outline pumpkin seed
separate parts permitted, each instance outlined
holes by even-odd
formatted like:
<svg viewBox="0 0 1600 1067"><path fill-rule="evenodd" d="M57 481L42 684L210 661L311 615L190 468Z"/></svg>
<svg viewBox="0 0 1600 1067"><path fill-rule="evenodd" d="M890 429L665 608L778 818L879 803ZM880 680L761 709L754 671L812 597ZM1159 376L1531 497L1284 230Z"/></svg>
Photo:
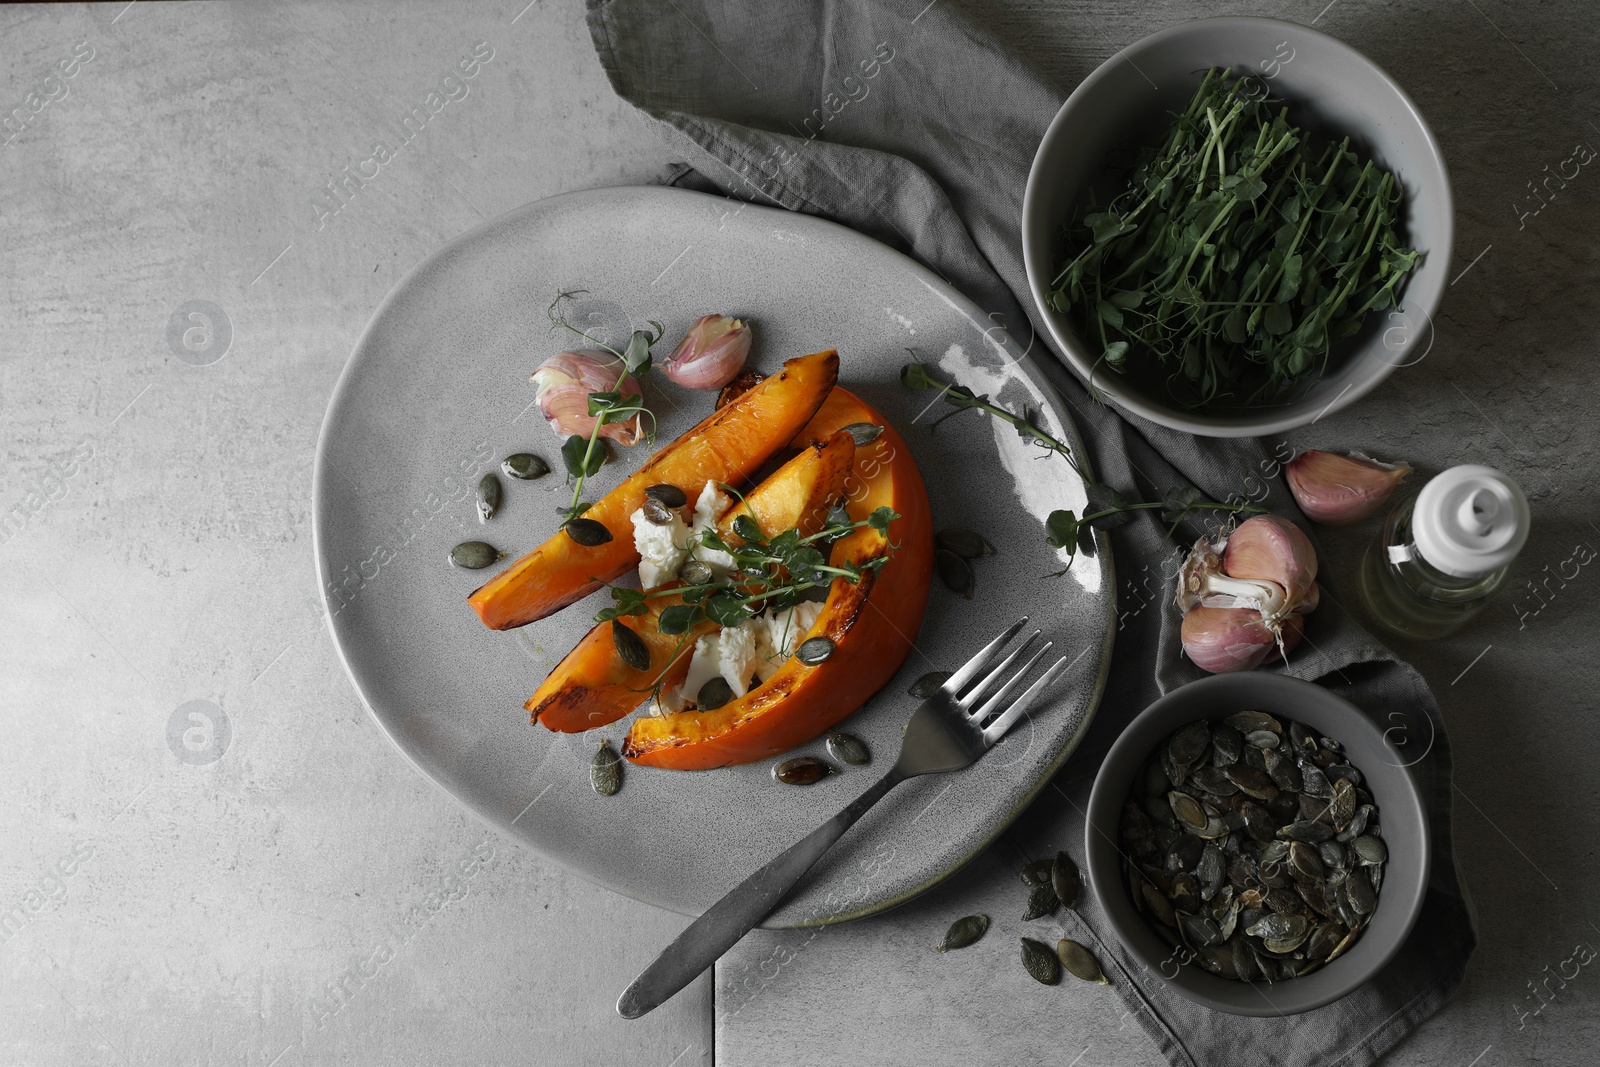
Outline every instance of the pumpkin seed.
<svg viewBox="0 0 1600 1067"><path fill-rule="evenodd" d="M613 619L610 624L613 643L620 657L624 663L635 670L643 672L650 670L650 657L648 649L638 634L619 620Z"/></svg>
<svg viewBox="0 0 1600 1067"><path fill-rule="evenodd" d="M1061 976L1061 962L1056 954L1041 942L1028 938L1021 938L1021 958L1024 967L1032 978L1043 984L1052 985L1059 983Z"/></svg>
<svg viewBox="0 0 1600 1067"><path fill-rule="evenodd" d="M647 487L644 491L646 497L657 501L668 508L674 509L684 507L688 501L687 496L683 490L674 485L662 483Z"/></svg>
<svg viewBox="0 0 1600 1067"><path fill-rule="evenodd" d="M1209 818L1200 801L1188 794L1174 790L1168 793L1167 798L1173 814L1186 826L1196 829L1203 829L1209 824Z"/></svg>
<svg viewBox="0 0 1600 1067"><path fill-rule="evenodd" d="M865 744L853 735L839 732L829 733L826 744L830 754L843 763L856 766L863 766L870 763L870 754Z"/></svg>
<svg viewBox="0 0 1600 1067"><path fill-rule="evenodd" d="M640 509L646 521L657 526L670 526L675 518L675 512L657 499L647 497Z"/></svg>
<svg viewBox="0 0 1600 1067"><path fill-rule="evenodd" d="M958 919L952 924L935 950L940 953L960 949L971 945L983 937L989 927L990 921L988 915L976 914Z"/></svg>
<svg viewBox="0 0 1600 1067"><path fill-rule="evenodd" d="M978 533L962 527L950 527L940 530L935 536L935 544L937 548L945 549L967 560L993 555L995 551L992 545Z"/></svg>
<svg viewBox="0 0 1600 1067"><path fill-rule="evenodd" d="M714 572L708 564L696 559L691 559L684 563L678 575L686 585L704 585L712 583L715 577Z"/></svg>
<svg viewBox="0 0 1600 1067"><path fill-rule="evenodd" d="M723 676L717 675L707 680L696 694L696 706L701 711L707 711L722 707L735 697L730 685Z"/></svg>
<svg viewBox="0 0 1600 1067"><path fill-rule="evenodd" d="M826 661L834 652L835 646L832 640L824 636L817 636L800 643L793 656L805 665L814 666Z"/></svg>
<svg viewBox="0 0 1600 1067"><path fill-rule="evenodd" d="M1062 939L1057 943L1056 956L1067 972L1084 981L1105 985L1110 985L1097 960L1091 952L1077 941L1070 939Z"/></svg>
<svg viewBox="0 0 1600 1067"><path fill-rule="evenodd" d="M550 467L547 462L538 456L530 453L517 453L507 457L501 464L501 470L509 477L521 480L532 480L542 477L550 472Z"/></svg>
<svg viewBox="0 0 1600 1067"><path fill-rule="evenodd" d="M814 757L802 756L787 760L777 766L774 771L775 776L779 781L793 785L808 785L816 783L834 772L833 766L825 761Z"/></svg>
<svg viewBox="0 0 1600 1067"><path fill-rule="evenodd" d="M613 536L610 530L598 521L581 517L567 520L563 527L567 534L574 542L587 547L594 547L611 541Z"/></svg>
<svg viewBox="0 0 1600 1067"><path fill-rule="evenodd" d="M1362 835L1352 840L1349 845L1363 865L1381 864L1387 861L1388 855L1386 846L1380 838L1369 835Z"/></svg>
<svg viewBox="0 0 1600 1067"><path fill-rule="evenodd" d="M483 569L504 558L505 554L483 541L468 541L456 545L450 552L448 557L452 566L472 570Z"/></svg>
<svg viewBox="0 0 1600 1067"><path fill-rule="evenodd" d="M884 427L878 424L867 422L858 422L842 427L842 432L849 433L856 447L863 447L872 443L883 433Z"/></svg>
<svg viewBox="0 0 1600 1067"><path fill-rule="evenodd" d="M935 558L937 570L941 579L946 586L959 594L965 599L974 599L975 576L969 562L949 549L937 549Z"/></svg>
<svg viewBox="0 0 1600 1067"><path fill-rule="evenodd" d="M622 760L609 741L602 741L591 763L590 772L591 784L595 792L603 796L615 795L620 789L622 784Z"/></svg>
<svg viewBox="0 0 1600 1067"><path fill-rule="evenodd" d="M1062 905L1070 909L1075 908L1081 889L1082 882L1079 870L1074 861L1063 851L1058 851L1051 868L1051 882L1055 895Z"/></svg>
<svg viewBox="0 0 1600 1067"><path fill-rule="evenodd" d="M953 672L947 671L931 671L918 678L907 690L908 694L919 700L929 699L949 678Z"/></svg>
<svg viewBox="0 0 1600 1067"><path fill-rule="evenodd" d="M477 511L480 523L486 522L496 514L502 501L502 488L499 479L492 471L484 474L478 484L476 492Z"/></svg>
<svg viewBox="0 0 1600 1067"><path fill-rule="evenodd" d="M1034 887L1030 892L1027 909L1022 917L1023 921L1031 921L1055 912L1060 906L1060 902L1053 889L1049 884Z"/></svg>
<svg viewBox="0 0 1600 1067"><path fill-rule="evenodd" d="M1264 772L1242 764L1234 764L1224 769L1224 774L1239 790L1259 800L1270 800L1277 796L1279 789Z"/></svg>

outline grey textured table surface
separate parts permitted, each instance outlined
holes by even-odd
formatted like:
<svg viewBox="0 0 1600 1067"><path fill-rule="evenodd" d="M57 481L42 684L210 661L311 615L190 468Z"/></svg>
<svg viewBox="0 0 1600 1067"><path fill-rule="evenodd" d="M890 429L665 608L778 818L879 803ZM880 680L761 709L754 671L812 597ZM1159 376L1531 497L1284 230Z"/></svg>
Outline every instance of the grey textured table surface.
<svg viewBox="0 0 1600 1067"><path fill-rule="evenodd" d="M660 1065L843 1062L1153 1064L1155 1050L1103 989L1035 987L1010 961L928 950L955 915L1017 910L1016 854L1052 846L1023 828L937 891L883 918L820 932L753 935L696 987L644 1021L623 1023L611 1001L682 921L592 887L495 836L407 765L361 707L322 625L310 544L310 465L326 398L355 339L387 289L420 257L481 219L566 189L646 181L675 156L669 141L610 94L574 2L345 6L272 3L0 8L0 104L22 116L0 134L0 315L0 728L0 1062L8 1064L585 1063ZM1415 97L1443 142L1458 193L1457 259L1431 354L1360 405L1290 437L1287 444L1363 448L1432 470L1467 460L1496 464L1522 480L1534 504L1535 532L1508 595L1465 633L1434 645L1402 646L1436 687L1456 744L1459 861L1482 920L1482 947L1455 1002L1391 1055L1390 1062L1478 1066L1592 1063L1600 1037L1594 955L1599 676L1592 557L1600 532L1587 492L1600 477L1595 444L1596 176L1550 179L1578 145L1597 145L1597 11L1585 1L1217 3L944 3L970 9L1068 88L1116 49L1169 22L1209 12L1277 14L1333 31L1390 68ZM352 195L327 191L365 158L381 128L436 89L456 97ZM1348 584L1367 528L1325 538L1333 582ZM478 47L466 95L440 82ZM209 301L214 330L188 333L190 301ZM900 55L917 62L910 3Z"/></svg>

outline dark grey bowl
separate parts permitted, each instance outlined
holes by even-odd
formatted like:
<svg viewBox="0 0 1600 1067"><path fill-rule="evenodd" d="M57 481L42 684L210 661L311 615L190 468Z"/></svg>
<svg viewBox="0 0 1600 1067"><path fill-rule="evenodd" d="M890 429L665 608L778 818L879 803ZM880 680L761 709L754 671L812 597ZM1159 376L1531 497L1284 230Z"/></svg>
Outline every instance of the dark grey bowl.
<svg viewBox="0 0 1600 1067"><path fill-rule="evenodd" d="M1131 722L1105 756L1091 792L1085 846L1090 885L1110 925L1130 952L1183 996L1216 1011L1249 1016L1277 1016L1307 1011L1334 1001L1364 983L1386 965L1407 937L1420 910L1428 882L1430 848L1425 805L1412 777L1384 736L1383 728L1358 707L1318 685L1285 676L1250 672L1214 676L1187 685L1161 697ZM1124 883L1118 838L1120 814L1135 777L1149 755L1173 730L1192 721L1219 717L1241 710L1256 710L1301 721L1321 735L1339 740L1374 798L1389 857L1377 906L1368 929L1345 954L1307 977L1272 983L1246 983L1214 976L1195 965L1174 965L1171 951L1134 908Z"/></svg>
<svg viewBox="0 0 1600 1067"><path fill-rule="evenodd" d="M1138 41L1105 60L1068 98L1042 138L1026 186L1021 232L1027 278L1040 315L1053 340L1079 375L1130 411L1175 429L1213 437L1261 436L1303 426L1359 400L1397 368L1421 361L1432 347L1434 315L1447 283L1453 240L1453 201L1442 151L1417 107L1391 75L1349 45L1302 24L1261 17L1214 17L1177 24ZM1046 299L1066 252L1065 227L1092 187L1105 194L1116 173L1105 160L1131 157L1131 149L1160 138L1212 66L1226 66L1266 78L1273 95L1289 101L1298 120L1322 132L1348 134L1362 152L1396 174L1407 194L1405 238L1424 254L1397 309L1371 315L1366 330L1349 340L1327 375L1309 389L1285 402L1257 405L1242 413L1195 412L1172 401L1160 376L1118 375L1098 365L1100 349L1079 336L1070 316L1052 309Z"/></svg>

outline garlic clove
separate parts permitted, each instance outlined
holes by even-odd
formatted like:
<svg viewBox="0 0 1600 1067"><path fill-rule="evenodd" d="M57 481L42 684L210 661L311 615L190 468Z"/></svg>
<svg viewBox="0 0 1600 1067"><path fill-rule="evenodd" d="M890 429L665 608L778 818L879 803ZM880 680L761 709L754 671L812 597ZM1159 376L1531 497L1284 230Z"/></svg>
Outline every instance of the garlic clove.
<svg viewBox="0 0 1600 1067"><path fill-rule="evenodd" d="M1369 517L1383 506L1398 485L1413 469L1407 464L1385 464L1359 453L1346 456L1315 450L1304 452L1286 465L1285 475L1292 493L1304 514L1313 521L1327 525L1350 525Z"/></svg>
<svg viewBox="0 0 1600 1067"><path fill-rule="evenodd" d="M1275 625L1283 615L1300 611L1311 595L1318 569L1315 551L1308 537L1293 523L1278 516L1260 515L1248 519L1230 534L1222 558L1222 569L1229 578L1258 580L1273 583L1284 591L1283 603L1262 608L1268 625Z"/></svg>
<svg viewBox="0 0 1600 1067"><path fill-rule="evenodd" d="M748 357L752 340L751 328L741 320L724 315L705 315L692 324L682 340L662 367L663 372L676 384L696 390L718 390L738 376Z"/></svg>
<svg viewBox="0 0 1600 1067"><path fill-rule="evenodd" d="M593 433L597 417L588 414L589 393L619 391L625 399L641 395L642 390L636 378L624 375L625 365L621 359L603 350L587 349L563 352L546 360L529 378L537 388L535 399L542 413L557 434L564 437L575 435L586 437ZM599 434L626 446L631 446L640 440L639 417L637 413L627 420L604 424Z"/></svg>
<svg viewBox="0 0 1600 1067"><path fill-rule="evenodd" d="M1198 667L1210 673L1226 673L1253 669L1263 663L1276 651L1285 658L1302 639L1304 624L1303 615L1289 615L1281 626L1281 636L1265 622L1260 612L1249 608L1215 608L1198 606L1185 615L1180 629L1184 652Z"/></svg>

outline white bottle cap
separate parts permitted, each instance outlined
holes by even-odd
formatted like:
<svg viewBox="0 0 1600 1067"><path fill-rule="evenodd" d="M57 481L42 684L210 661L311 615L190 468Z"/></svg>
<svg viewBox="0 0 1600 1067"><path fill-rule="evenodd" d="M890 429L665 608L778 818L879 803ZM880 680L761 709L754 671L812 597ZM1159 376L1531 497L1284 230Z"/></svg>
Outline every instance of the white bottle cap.
<svg viewBox="0 0 1600 1067"><path fill-rule="evenodd" d="M1527 540L1531 520L1528 503L1519 486L1503 473L1483 465L1459 465L1438 474L1423 487L1416 501L1411 524L1417 551L1427 563L1453 577L1474 577L1494 572L1512 563Z"/></svg>

